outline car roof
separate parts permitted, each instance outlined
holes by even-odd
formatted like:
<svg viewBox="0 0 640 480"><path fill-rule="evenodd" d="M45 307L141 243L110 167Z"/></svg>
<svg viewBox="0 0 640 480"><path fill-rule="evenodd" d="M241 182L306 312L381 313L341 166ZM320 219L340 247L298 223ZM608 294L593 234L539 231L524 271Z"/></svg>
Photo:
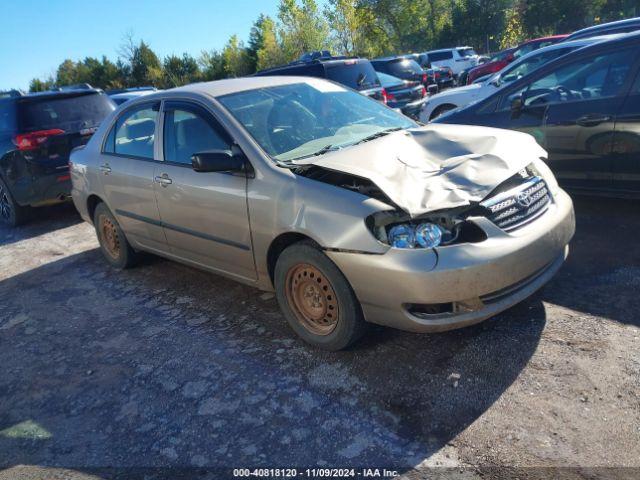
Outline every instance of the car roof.
<svg viewBox="0 0 640 480"><path fill-rule="evenodd" d="M518 45L519 46L526 45L530 43L543 41L554 40L560 40L565 38L569 36L568 34L558 34L560 35L555 35L537 38L528 40Z"/></svg>
<svg viewBox="0 0 640 480"><path fill-rule="evenodd" d="M406 55L399 55L382 57L378 57L371 60L372 64L374 62L388 61L403 60L415 60L415 55L420 55L418 54L408 54Z"/></svg>
<svg viewBox="0 0 640 480"><path fill-rule="evenodd" d="M594 33L600 30L605 30L618 27L622 27L630 25L638 24L640 27L640 17L636 17L628 19L620 20L596 25L579 30L576 31L569 35L569 37L580 36L591 33Z"/></svg>
<svg viewBox="0 0 640 480"><path fill-rule="evenodd" d="M609 41L628 36L627 32L620 34L616 34L596 36L587 38L582 38L553 44L530 52L517 59L517 61L534 56L538 54L559 49L565 48L568 46L582 47L590 45L594 43Z"/></svg>
<svg viewBox="0 0 640 480"><path fill-rule="evenodd" d="M458 46L456 47L448 48L433 50L422 52L426 54L443 52L456 50L461 49L471 49L474 47L468 46Z"/></svg>
<svg viewBox="0 0 640 480"><path fill-rule="evenodd" d="M134 102L144 102L157 98L161 99L175 94L186 93L199 94L215 98L230 94L246 91L277 86L305 83L321 88L330 88L334 89L348 90L347 88L334 82L328 81L321 78L301 76L252 76L219 80L207 82L200 82L162 91L152 93L131 101Z"/></svg>

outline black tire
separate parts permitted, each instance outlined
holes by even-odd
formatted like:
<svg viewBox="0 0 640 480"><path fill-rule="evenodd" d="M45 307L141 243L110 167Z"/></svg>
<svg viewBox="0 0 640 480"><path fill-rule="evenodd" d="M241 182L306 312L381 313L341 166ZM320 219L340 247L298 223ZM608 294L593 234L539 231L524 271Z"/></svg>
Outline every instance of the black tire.
<svg viewBox="0 0 640 480"><path fill-rule="evenodd" d="M288 322L293 329L303 340L312 345L326 350L335 351L347 348L363 336L367 328L360 305L349 283L337 266L315 246L309 242L300 242L286 248L278 258L275 268L274 280L277 300ZM315 308L323 318L311 321L302 311L305 307L298 308L296 303L311 302L306 307L307 311ZM316 296L305 294L317 287ZM330 322L327 326L321 322ZM304 289L305 295L300 294Z"/></svg>
<svg viewBox="0 0 640 480"><path fill-rule="evenodd" d="M114 267L118 269L127 269L137 264L138 256L127 240L121 228L113 215L104 203L100 203L96 207L93 220L100 246L101 251L106 260Z"/></svg>
<svg viewBox="0 0 640 480"><path fill-rule="evenodd" d="M440 106L435 109L430 117L430 121L435 119L441 115L446 112L454 109L458 107L457 106L450 104L445 104Z"/></svg>
<svg viewBox="0 0 640 480"><path fill-rule="evenodd" d="M31 215L31 208L27 206L20 206L15 200L5 182L0 177L0 223L7 225L11 227L16 227L23 224L29 220Z"/></svg>

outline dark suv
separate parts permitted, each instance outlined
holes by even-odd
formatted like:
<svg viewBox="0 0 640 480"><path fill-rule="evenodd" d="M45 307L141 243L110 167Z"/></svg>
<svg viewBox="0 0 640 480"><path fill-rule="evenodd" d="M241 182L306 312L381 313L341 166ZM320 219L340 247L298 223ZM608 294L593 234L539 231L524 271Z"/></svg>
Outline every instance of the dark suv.
<svg viewBox="0 0 640 480"><path fill-rule="evenodd" d="M358 91L363 94L386 104L386 96L376 73L369 60L363 58L339 56L331 56L326 52L313 52L305 55L299 60L286 65L276 67L255 73L256 76L305 76L329 79Z"/></svg>
<svg viewBox="0 0 640 480"><path fill-rule="evenodd" d="M30 94L13 91L0 95L0 221L15 227L28 219L31 207L43 206L67 200L71 189L68 163L71 149L86 143L102 120L115 109L115 104L100 90L82 87Z"/></svg>

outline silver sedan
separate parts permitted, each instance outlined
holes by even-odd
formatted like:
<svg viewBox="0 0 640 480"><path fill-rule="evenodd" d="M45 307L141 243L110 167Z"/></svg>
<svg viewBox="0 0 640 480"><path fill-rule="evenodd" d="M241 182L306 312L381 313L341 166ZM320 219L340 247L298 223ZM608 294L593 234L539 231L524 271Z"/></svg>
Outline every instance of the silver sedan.
<svg viewBox="0 0 640 480"><path fill-rule="evenodd" d="M256 77L197 84L152 94L126 103L105 120L86 147L75 150L71 157L72 197L83 218L95 226L103 255L117 269L133 266L140 251L150 252L270 291L274 290L286 319L301 338L318 347L335 350L349 346L364 333L369 322L417 332L435 332L476 323L506 309L532 294L555 274L564 261L574 229L573 205L544 163L546 154L529 135L489 128L443 125L422 126L381 104L328 81L300 77Z"/></svg>

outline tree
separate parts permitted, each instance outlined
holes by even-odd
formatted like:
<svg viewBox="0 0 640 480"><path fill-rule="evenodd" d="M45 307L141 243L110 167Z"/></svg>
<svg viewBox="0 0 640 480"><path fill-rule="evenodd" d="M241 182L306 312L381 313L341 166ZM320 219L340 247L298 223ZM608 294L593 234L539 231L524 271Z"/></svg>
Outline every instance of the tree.
<svg viewBox="0 0 640 480"><path fill-rule="evenodd" d="M208 81L220 79L225 77L224 59L222 53L217 50L212 50L210 51L203 51L198 61L201 71L202 79Z"/></svg>
<svg viewBox="0 0 640 480"><path fill-rule="evenodd" d="M200 71L197 60L186 52L181 57L174 55L167 56L164 60L163 64L164 82L164 86L168 88L175 87L194 82L199 80L200 76Z"/></svg>
<svg viewBox="0 0 640 480"><path fill-rule="evenodd" d="M135 86L147 86L145 85L161 86L162 78L162 67L160 61L157 56L149 46L144 41L140 41L139 45L134 48L131 60L131 79Z"/></svg>
<svg viewBox="0 0 640 480"><path fill-rule="evenodd" d="M503 49L514 47L524 40L525 36L522 20L522 15L520 5L516 4L511 8L507 10L506 14L505 27L500 42L500 48Z"/></svg>
<svg viewBox="0 0 640 480"><path fill-rule="evenodd" d="M222 55L224 63L224 70L227 76L234 77L244 76L252 73L251 64L251 60L247 51L244 47L243 42L239 41L238 36L234 35L229 39L222 52Z"/></svg>
<svg viewBox="0 0 640 480"><path fill-rule="evenodd" d="M326 21L319 13L315 0L301 0L300 6L296 0L281 0L278 17L281 25L281 38L285 57L292 60L307 52L323 50L331 50L330 34L329 27Z"/></svg>
<svg viewBox="0 0 640 480"><path fill-rule="evenodd" d="M50 90L54 85L55 81L51 76L46 80L42 80L35 78L30 81L29 90L31 92L38 92Z"/></svg>
<svg viewBox="0 0 640 480"><path fill-rule="evenodd" d="M271 18L266 17L261 26L261 46L257 52L256 59L255 70L261 70L286 63L288 60L285 56L283 48L279 41L275 23Z"/></svg>
<svg viewBox="0 0 640 480"><path fill-rule="evenodd" d="M357 4L356 0L329 0L324 11L326 17L334 32L333 34L336 46L340 53L347 55L355 55L362 45L361 39L362 31L360 23L360 19L357 12Z"/></svg>

